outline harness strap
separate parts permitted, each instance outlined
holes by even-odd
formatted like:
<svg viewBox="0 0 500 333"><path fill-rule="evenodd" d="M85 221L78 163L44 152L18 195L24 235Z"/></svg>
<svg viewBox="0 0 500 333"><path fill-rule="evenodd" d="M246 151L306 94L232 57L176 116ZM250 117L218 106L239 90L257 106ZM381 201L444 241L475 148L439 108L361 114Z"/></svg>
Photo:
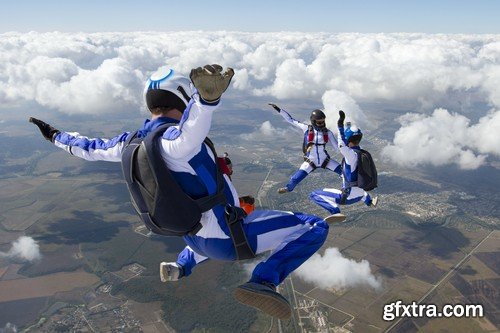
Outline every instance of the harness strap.
<svg viewBox="0 0 500 333"><path fill-rule="evenodd" d="M324 169L325 169L328 164L330 160L330 156L327 156L323 163L322 163L320 167Z"/></svg>
<svg viewBox="0 0 500 333"><path fill-rule="evenodd" d="M346 204L347 198L349 197L351 190L351 188L349 187L347 188L343 188L342 191L339 204L343 205Z"/></svg>
<svg viewBox="0 0 500 333"><path fill-rule="evenodd" d="M237 261L238 260L254 259L256 256L249 243L243 228L243 220L247 215L243 209L239 207L232 206L228 204L225 208L225 219L229 229L231 236L232 241L235 249Z"/></svg>
<svg viewBox="0 0 500 333"><path fill-rule="evenodd" d="M310 159L306 156L304 156L304 161L308 163L309 163L309 164L313 169L314 171L317 167L316 164Z"/></svg>

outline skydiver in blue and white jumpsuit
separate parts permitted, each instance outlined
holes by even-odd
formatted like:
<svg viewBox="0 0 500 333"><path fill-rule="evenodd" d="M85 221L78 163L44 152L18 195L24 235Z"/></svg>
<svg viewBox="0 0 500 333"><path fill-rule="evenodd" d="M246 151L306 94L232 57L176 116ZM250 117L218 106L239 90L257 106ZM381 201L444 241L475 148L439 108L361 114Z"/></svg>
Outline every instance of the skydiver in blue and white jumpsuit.
<svg viewBox="0 0 500 333"><path fill-rule="evenodd" d="M213 65L197 69L204 77L194 84L188 78L178 75L172 69L168 72L160 71L152 75L146 87L146 98L152 117L146 120L137 134L143 137L166 122L179 124L168 129L161 138L161 154L176 180L185 192L194 198L206 196L215 192L216 157L203 141L209 133L213 114L220 104L219 100L234 73L231 69L222 74L220 66ZM256 266L249 281L235 289L235 297L244 304L255 307L273 316L283 319L291 317L291 309L286 299L276 292L276 286L318 250L323 245L328 233L328 224L321 218L303 213L284 211L256 210L244 219L243 226L248 242L256 255L271 250L269 255ZM202 228L196 234L183 237L186 245L175 263L161 263L160 271L161 281L174 281L190 275L197 264L209 259L236 260L235 249L224 216L224 205L218 205L202 214L201 221ZM31 122L38 126L44 137L72 155L91 161L101 161L120 162L125 143L132 132L125 132L110 139L90 138L75 132L60 131L38 119L30 118ZM239 206L238 195L230 179L224 175L226 201L231 205ZM213 76L223 77L225 85L215 82ZM218 96L213 96L214 87L219 92Z"/></svg>
<svg viewBox="0 0 500 333"><path fill-rule="evenodd" d="M331 158L326 150L326 146L328 142L335 149L337 149L337 141L331 131L326 128L325 120L326 116L321 110L313 110L310 117L311 125L303 123L293 118L288 112L274 104L269 103L286 121L303 131L305 151L304 160L299 169L293 174L285 187L278 189L278 193L282 194L293 191L295 187L313 171L317 168L322 168L330 170L340 175L342 172L340 164Z"/></svg>
<svg viewBox="0 0 500 333"><path fill-rule="evenodd" d="M342 190L331 188L325 188L313 191L310 195L310 199L331 213L333 218L334 216L338 222L346 218L340 211L339 205L344 204L351 204L362 201L368 206L376 206L378 201L378 197L372 198L366 191L359 187L355 186L349 186L348 183L355 183L358 179L358 172L357 168L358 160L358 154L354 151L359 148L359 144L362 137L362 133L360 129L349 124L344 129L344 123L345 115L343 111L339 111L340 117L338 121L338 141L339 149L344 158L342 165L343 173L342 177L343 181L343 185Z"/></svg>

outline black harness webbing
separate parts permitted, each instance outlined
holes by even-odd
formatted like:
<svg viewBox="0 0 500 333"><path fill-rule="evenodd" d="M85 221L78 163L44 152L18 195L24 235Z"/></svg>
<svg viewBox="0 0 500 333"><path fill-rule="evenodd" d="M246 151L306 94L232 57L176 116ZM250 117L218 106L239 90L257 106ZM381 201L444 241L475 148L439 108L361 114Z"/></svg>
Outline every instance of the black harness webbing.
<svg viewBox="0 0 500 333"><path fill-rule="evenodd" d="M242 208L229 205L226 205L225 210L225 217L231 236L235 250L236 254L237 260L241 260L252 259L256 256L249 244L245 233L243 227L243 220L246 216L245 212Z"/></svg>

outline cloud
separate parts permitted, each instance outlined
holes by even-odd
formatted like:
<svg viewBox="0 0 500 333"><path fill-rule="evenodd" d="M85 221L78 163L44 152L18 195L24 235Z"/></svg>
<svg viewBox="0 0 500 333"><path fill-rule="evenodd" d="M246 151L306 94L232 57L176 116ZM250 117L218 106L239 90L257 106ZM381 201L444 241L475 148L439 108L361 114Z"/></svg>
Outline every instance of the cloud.
<svg viewBox="0 0 500 333"><path fill-rule="evenodd" d="M186 74L194 67L207 63L217 63L234 68L236 73L231 88L249 95L271 97L283 100L299 100L322 101L328 116L329 126L334 128L338 109L343 109L351 120L363 127L374 122L372 110L363 111L360 105L383 105L392 110L402 109L401 114L411 111L424 113L437 108L449 109L458 126L463 126L457 115L475 119L481 118L481 128L498 128L498 114L475 107L480 103L486 104L495 110L500 110L500 35L420 34L411 33L371 34L347 33L334 34L320 33L169 32L85 33L26 33L8 32L0 35L0 104L4 108L15 106L33 107L33 103L68 114L82 114L121 113L144 108L142 89L147 76L160 67L166 65ZM489 156L497 156L497 148L491 140L483 144L462 144L434 160L429 164L458 163L461 167L471 169L483 164ZM402 156L403 165L419 165L424 158L409 158L395 148L391 148L396 155ZM403 134L412 131L418 123L411 125L407 122L393 141L399 143ZM443 138L428 131L430 142ZM420 147L422 153L430 150L426 147ZM428 122L438 119L429 116Z"/></svg>
<svg viewBox="0 0 500 333"><path fill-rule="evenodd" d="M49 33L3 33L0 42L0 102L26 99L67 113L96 113L100 111L120 112L119 107L142 105L142 84L149 73L166 64L186 74L193 67L206 63L218 63L235 68L237 75L234 80L234 88L256 95L271 95L279 99L300 98L320 98L328 91L340 91L359 102L375 100L404 101L429 105L456 91L477 96L496 106L500 105L499 83L500 61L500 36L492 35L367 34L330 34L210 32L130 33L116 33L72 34L55 32Z"/></svg>
<svg viewBox="0 0 500 333"><path fill-rule="evenodd" d="M427 116L413 113L402 116L399 120L403 126L395 134L393 143L383 149L382 156L392 162L402 166L430 165L439 166L450 164L455 164L463 169L475 169L484 164L488 154L500 156L500 148L497 143L500 142L500 111L492 112L478 121L477 125L469 126L470 120L464 116L441 109L435 109L431 116Z"/></svg>
<svg viewBox="0 0 500 333"><path fill-rule="evenodd" d="M16 325L13 324L9 322L2 328L0 328L0 333L16 333L18 331Z"/></svg>
<svg viewBox="0 0 500 333"><path fill-rule="evenodd" d="M5 252L0 252L0 257L7 257L12 259L31 262L40 259L41 257L39 246L33 238L25 236L22 236L12 243L12 246L9 251Z"/></svg>
<svg viewBox="0 0 500 333"><path fill-rule="evenodd" d="M346 110L346 122L351 122L361 127L367 125L366 118L364 113L354 99L350 96L344 92L336 90L329 90L324 93L322 97L322 101L324 106L325 113L327 117L328 128L336 128L336 124L339 116L338 111L341 110Z"/></svg>
<svg viewBox="0 0 500 333"><path fill-rule="evenodd" d="M254 132L240 135L242 139L251 141L251 140L274 139L285 136L287 132L273 127L270 121L266 121L260 125Z"/></svg>
<svg viewBox="0 0 500 333"><path fill-rule="evenodd" d="M327 248L323 256L316 253L303 264L295 271L297 275L305 281L312 283L318 287L324 289L339 289L364 285L377 289L381 289L381 280L372 275L368 260L357 261L343 257L337 248Z"/></svg>

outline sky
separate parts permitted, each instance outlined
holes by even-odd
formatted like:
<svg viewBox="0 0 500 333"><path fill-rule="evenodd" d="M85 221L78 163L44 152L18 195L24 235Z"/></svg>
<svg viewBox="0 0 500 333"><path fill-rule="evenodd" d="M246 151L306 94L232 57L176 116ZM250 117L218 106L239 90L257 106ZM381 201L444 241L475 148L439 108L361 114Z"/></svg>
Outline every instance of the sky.
<svg viewBox="0 0 500 333"><path fill-rule="evenodd" d="M51 31L74 32L177 31L199 30L212 31L220 30L254 32L296 31L313 32L353 32L366 33L389 32L456 33L500 33L500 1L492 0L410 0L406 1L396 0L365 1L355 0L346 1L332 0L255 0L251 1L205 0L178 1L88 0L56 1L52 0L22 0L18 1L1 1L0 6L0 33L12 31L24 32L33 31L44 32Z"/></svg>

